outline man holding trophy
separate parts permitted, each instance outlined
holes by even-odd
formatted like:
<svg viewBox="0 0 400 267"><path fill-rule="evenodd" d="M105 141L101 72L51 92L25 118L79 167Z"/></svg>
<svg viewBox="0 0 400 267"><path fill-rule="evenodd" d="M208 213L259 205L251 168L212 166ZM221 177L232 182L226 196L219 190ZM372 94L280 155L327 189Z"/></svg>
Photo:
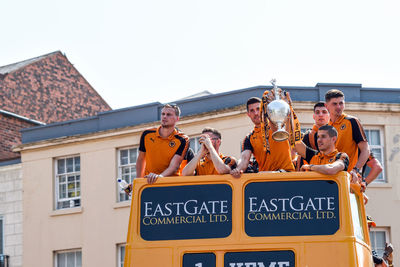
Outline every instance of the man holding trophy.
<svg viewBox="0 0 400 267"><path fill-rule="evenodd" d="M242 146L242 151L238 166L229 173L236 178L239 178L248 165L252 154L253 154L259 165L259 171L294 171L294 167L291 158L291 144L293 147L295 142L300 140L301 133L300 130L300 125L291 105L290 95L276 86L276 81L272 80L273 89L270 91L265 91L261 99L254 97L250 98L247 102L247 114L253 123L254 127L253 131L245 137Z"/></svg>

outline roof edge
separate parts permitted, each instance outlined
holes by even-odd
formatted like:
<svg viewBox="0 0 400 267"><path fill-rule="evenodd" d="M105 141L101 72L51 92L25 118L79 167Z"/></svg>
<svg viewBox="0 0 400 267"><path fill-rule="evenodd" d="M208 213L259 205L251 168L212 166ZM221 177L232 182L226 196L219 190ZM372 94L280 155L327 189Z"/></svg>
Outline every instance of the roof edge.
<svg viewBox="0 0 400 267"><path fill-rule="evenodd" d="M61 51L59 50L53 52L39 56L21 61L17 62L2 66L0 66L0 74L4 75L3 76L3 77L8 74L12 73L37 62L38 61L50 56L58 53L62 55ZM8 69L9 71L6 70Z"/></svg>
<svg viewBox="0 0 400 267"><path fill-rule="evenodd" d="M59 123L54 123L43 126L34 127L21 130L23 144L65 136L71 136L81 134L90 133L129 126L139 125L145 123L155 122L160 120L160 111L163 105L159 102L153 102L147 104L103 112L100 113L93 117ZM262 96L265 90L273 86L256 86L247 88L176 101L181 110L181 117L203 114L204 112L219 111L237 106L244 105L249 98L255 96ZM388 90L384 88L380 88L378 93L374 90L354 87L353 84L330 84L331 86L342 90L346 96L347 103L373 103L394 105L399 106L400 100L400 88L396 90L392 89ZM330 89L329 86L320 87L288 86L278 86L289 92L293 101L311 101L316 102L324 100L325 93Z"/></svg>
<svg viewBox="0 0 400 267"><path fill-rule="evenodd" d="M46 125L46 123L31 119L28 118L21 115L16 114L5 110L0 109L0 114L2 114L14 117L31 123L39 125Z"/></svg>

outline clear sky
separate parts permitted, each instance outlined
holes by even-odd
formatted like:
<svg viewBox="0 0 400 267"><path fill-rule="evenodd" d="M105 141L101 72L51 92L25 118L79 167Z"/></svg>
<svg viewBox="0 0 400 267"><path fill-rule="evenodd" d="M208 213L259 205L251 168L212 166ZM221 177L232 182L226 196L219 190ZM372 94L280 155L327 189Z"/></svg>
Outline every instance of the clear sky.
<svg viewBox="0 0 400 267"><path fill-rule="evenodd" d="M6 65L59 50L64 53L79 71L109 104L115 109L158 101L163 103L173 101L205 90L216 93L260 85L268 85L274 76L280 86L313 86L317 83L360 83L365 87L400 88L400 0L337 0L333 1L315 0L114 0L1 0L0 66Z"/></svg>

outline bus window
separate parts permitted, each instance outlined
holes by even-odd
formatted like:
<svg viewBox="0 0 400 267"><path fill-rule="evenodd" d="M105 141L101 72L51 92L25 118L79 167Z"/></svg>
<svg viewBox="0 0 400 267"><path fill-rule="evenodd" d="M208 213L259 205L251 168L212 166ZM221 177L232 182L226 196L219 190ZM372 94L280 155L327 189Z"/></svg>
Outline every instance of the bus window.
<svg viewBox="0 0 400 267"><path fill-rule="evenodd" d="M363 241L365 241L364 234L364 232L361 215L359 204L360 204L359 198L352 192L351 191L350 196L351 214L353 223L354 233L356 237Z"/></svg>

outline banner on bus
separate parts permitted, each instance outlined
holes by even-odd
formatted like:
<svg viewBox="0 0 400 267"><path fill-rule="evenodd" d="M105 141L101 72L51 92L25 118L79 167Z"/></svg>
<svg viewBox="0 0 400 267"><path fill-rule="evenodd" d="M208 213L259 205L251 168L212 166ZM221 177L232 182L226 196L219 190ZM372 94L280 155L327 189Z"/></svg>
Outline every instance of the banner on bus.
<svg viewBox="0 0 400 267"><path fill-rule="evenodd" d="M149 241L162 240L196 239L207 238L221 238L229 236L232 230L232 188L226 184L205 184L203 185L190 185L159 187L148 187L143 190L140 197L140 233L142 238Z"/></svg>
<svg viewBox="0 0 400 267"><path fill-rule="evenodd" d="M250 236L290 236L313 235L333 235L339 228L339 205L338 186L335 181L327 180L312 180L308 181L285 181L263 182L253 182L248 184L245 189L245 232Z"/></svg>

